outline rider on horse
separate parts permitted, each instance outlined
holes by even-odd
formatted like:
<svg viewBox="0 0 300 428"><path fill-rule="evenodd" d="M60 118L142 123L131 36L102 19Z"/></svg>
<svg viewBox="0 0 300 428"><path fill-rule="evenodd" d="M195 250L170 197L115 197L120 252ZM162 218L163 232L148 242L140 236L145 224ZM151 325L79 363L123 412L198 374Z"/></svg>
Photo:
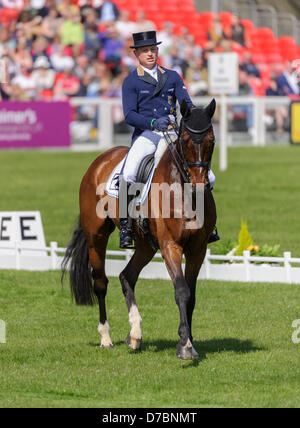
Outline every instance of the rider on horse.
<svg viewBox="0 0 300 428"><path fill-rule="evenodd" d="M181 103L184 99L189 106L193 105L183 81L177 72L161 67L157 64L158 54L158 46L162 42L157 42L155 30L133 34L134 46L131 46L139 62L137 69L128 76L123 83L122 92L123 109L126 122L135 128L132 138L132 143L126 159L119 185L120 247L125 248L132 247L132 226L128 219L128 206L133 197L128 194L130 184L135 183L138 169L142 161L147 155L155 153L160 140L172 121L176 121L176 100ZM210 169L208 177L212 188L216 178ZM220 239L217 233L212 233L209 242L214 242Z"/></svg>

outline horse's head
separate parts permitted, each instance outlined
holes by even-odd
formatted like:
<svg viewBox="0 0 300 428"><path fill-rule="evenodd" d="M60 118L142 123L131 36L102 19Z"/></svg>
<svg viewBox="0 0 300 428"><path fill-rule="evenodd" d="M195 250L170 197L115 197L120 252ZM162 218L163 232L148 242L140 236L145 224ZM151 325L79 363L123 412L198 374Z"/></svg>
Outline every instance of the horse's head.
<svg viewBox="0 0 300 428"><path fill-rule="evenodd" d="M207 181L208 170L210 166L214 148L215 140L212 123L212 119L217 105L214 98L209 105L204 108L202 107L189 107L185 100L181 104L180 109L182 117L180 128L180 137L179 141L189 172L192 181L199 181L199 179L203 182Z"/></svg>

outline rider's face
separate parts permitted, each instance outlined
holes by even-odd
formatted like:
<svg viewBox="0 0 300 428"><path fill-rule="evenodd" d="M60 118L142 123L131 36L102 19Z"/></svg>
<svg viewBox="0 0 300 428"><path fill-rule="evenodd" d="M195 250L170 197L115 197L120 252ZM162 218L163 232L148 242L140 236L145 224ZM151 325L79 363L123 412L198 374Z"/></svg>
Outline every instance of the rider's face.
<svg viewBox="0 0 300 428"><path fill-rule="evenodd" d="M155 45L151 46L142 47L135 49L135 54L140 64L146 68L152 69L156 64L158 56L158 47Z"/></svg>

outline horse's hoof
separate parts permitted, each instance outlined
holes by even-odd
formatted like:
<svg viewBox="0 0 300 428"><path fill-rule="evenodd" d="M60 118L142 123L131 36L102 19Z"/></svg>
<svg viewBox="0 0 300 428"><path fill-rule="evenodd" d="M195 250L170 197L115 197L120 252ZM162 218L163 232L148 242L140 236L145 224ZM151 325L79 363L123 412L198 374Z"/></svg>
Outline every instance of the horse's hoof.
<svg viewBox="0 0 300 428"><path fill-rule="evenodd" d="M177 346L176 355L179 358L184 360L188 360L195 359L199 358L199 354L196 351L193 346L183 346L179 343Z"/></svg>
<svg viewBox="0 0 300 428"><path fill-rule="evenodd" d="M101 344L100 343L100 348L103 349L112 349L113 348L113 344L111 343L107 345Z"/></svg>
<svg viewBox="0 0 300 428"><path fill-rule="evenodd" d="M194 359L198 359L199 358L199 354L197 352L194 348L193 346L192 349L192 358Z"/></svg>
<svg viewBox="0 0 300 428"><path fill-rule="evenodd" d="M126 339L126 343L130 349L137 351L141 350L142 339L135 339L130 336L130 334L129 333Z"/></svg>

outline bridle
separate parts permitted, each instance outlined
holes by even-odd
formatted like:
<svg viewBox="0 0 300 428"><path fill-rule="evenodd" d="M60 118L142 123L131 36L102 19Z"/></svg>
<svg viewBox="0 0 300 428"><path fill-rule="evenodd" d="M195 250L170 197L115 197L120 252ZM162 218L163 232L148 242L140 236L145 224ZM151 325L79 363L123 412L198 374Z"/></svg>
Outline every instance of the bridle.
<svg viewBox="0 0 300 428"><path fill-rule="evenodd" d="M183 141L182 128L186 131L194 143L201 145L204 139L208 133L212 128L212 121L205 127L199 130L191 128L182 118L180 129L175 121L172 125L178 137L179 147L179 153L167 130L163 134L175 163L185 183L191 183L191 178L187 167L195 167L210 168L211 161L200 161L192 162L187 160L184 155L183 148ZM215 138L212 143L214 146L215 142Z"/></svg>

